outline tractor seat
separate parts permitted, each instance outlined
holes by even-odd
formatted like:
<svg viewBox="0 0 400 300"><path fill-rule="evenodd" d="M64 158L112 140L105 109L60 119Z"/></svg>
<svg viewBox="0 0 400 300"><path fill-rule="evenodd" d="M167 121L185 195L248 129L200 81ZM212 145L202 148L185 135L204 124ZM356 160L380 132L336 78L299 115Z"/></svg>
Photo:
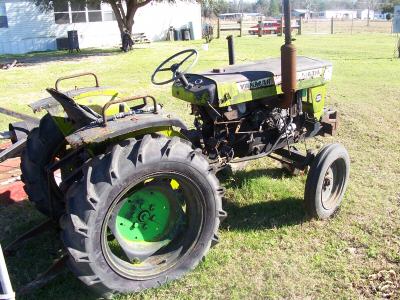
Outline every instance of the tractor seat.
<svg viewBox="0 0 400 300"><path fill-rule="evenodd" d="M74 123L74 128L78 129L88 125L92 123L103 117L97 113L90 108L84 105L77 104L74 100L63 93L53 88L47 88L46 91L62 106L70 120Z"/></svg>

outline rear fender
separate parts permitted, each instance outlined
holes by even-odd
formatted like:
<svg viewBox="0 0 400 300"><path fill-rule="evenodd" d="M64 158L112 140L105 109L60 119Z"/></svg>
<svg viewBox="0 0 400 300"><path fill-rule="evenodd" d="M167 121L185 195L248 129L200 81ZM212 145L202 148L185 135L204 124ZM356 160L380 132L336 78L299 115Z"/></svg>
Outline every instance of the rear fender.
<svg viewBox="0 0 400 300"><path fill-rule="evenodd" d="M72 98L78 104L87 106L96 112L101 113L102 108L112 97L122 98L126 96L126 95L120 93L115 89L104 87L90 87L88 88L81 88L64 92L68 96ZM64 136L68 136L74 132L74 127L72 123L68 118L62 106L52 97L48 97L32 103L29 105L32 109L34 113L40 112L45 109L52 117ZM120 105L114 105L107 111L107 115L113 115L120 112ZM127 106L125 110L128 110Z"/></svg>
<svg viewBox="0 0 400 300"><path fill-rule="evenodd" d="M185 124L179 119L168 116L164 116L157 114L147 113L149 114L140 114L118 119L108 121L107 125L99 124L86 126L66 137L67 142L74 148L78 148L84 146L99 144L109 144L129 138L137 137L145 134L154 133L159 133L168 136L179 136L186 139L185 136L180 133L180 130L186 129Z"/></svg>

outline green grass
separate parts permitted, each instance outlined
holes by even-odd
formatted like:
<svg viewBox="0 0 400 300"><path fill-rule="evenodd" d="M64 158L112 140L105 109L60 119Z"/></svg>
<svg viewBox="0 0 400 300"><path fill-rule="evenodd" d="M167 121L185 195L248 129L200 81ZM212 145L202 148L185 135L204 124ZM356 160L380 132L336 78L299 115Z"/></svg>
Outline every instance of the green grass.
<svg viewBox="0 0 400 300"><path fill-rule="evenodd" d="M296 42L299 54L330 60L334 63L334 76L329 88L328 104L339 109L341 124L338 135L332 138L319 139L309 144L320 145L324 142L338 141L344 144L350 153L352 165L350 183L341 211L337 217L327 222L306 220L302 204L305 176L290 177L280 170L275 162L265 159L251 163L246 170L233 176L225 175L221 180L227 189L227 201L225 208L229 214L220 231L221 243L211 250L205 261L194 271L179 281L135 295L121 296L117 299L178 299L305 298L318 299L374 297L381 295L370 287L379 286L379 280L369 276L380 271L395 270L400 285L400 190L400 123L398 115L400 111L400 60L394 58L395 37L383 34L364 35L298 36ZM200 48L202 42L184 43L163 43L150 44L127 54L109 51L107 56L96 55L97 51L84 58L74 55L71 61L58 60L0 72L0 102L2 106L28 113L27 103L46 96L44 89L53 85L56 77L90 70L98 74L102 84L112 86L131 94L153 93L165 105L165 109L180 116L187 122L191 121L188 104L171 98L169 87L153 87L149 80L151 73L162 59L187 47ZM58 245L56 233L50 233L26 244L16 256L7 259L13 283L17 287L33 279L36 273L45 269L56 255L54 251ZM27 203L0 208L0 242L4 245L18 234L38 223L43 218ZM90 299L95 298L72 274L66 273L32 295L31 299ZM238 63L279 55L279 50L282 40L275 37L254 38L248 37L235 39ZM209 52L202 51L195 72L225 65L227 61L225 39L212 41ZM1 116L0 129L4 129L11 119ZM80 84L91 82L83 79Z"/></svg>

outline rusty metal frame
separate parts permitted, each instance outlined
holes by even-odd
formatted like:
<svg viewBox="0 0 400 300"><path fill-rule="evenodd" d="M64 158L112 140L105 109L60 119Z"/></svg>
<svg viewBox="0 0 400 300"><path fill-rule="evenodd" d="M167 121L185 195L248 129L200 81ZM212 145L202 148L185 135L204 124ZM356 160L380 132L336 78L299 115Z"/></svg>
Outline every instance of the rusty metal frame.
<svg viewBox="0 0 400 300"><path fill-rule="evenodd" d="M323 127L324 135L329 135L333 136L336 135L339 125L339 119L338 112L333 110L327 110L324 114L321 120L321 123Z"/></svg>
<svg viewBox="0 0 400 300"><path fill-rule="evenodd" d="M26 145L27 141L27 137L23 139L18 141L6 149L0 152L0 163L3 162L8 159L17 157L19 156Z"/></svg>
<svg viewBox="0 0 400 300"><path fill-rule="evenodd" d="M83 72L85 73L80 73L78 74L61 77L56 80L55 84L55 88L58 92L59 90L59 84L62 80L63 81L80 77L87 76L93 76L95 79L95 83L96 83L95 87L99 87L99 82L98 78L96 74L92 72Z"/></svg>
<svg viewBox="0 0 400 300"><path fill-rule="evenodd" d="M147 95L143 96L136 96L118 99L113 98L103 106L102 111L103 125L107 127L107 119L106 112L109 107L114 104L119 104L128 102L136 100L143 99L144 102L143 105L147 105L147 99L151 99L153 103L154 107L153 113L156 114L158 113L157 108L157 103L156 99L153 96Z"/></svg>
<svg viewBox="0 0 400 300"><path fill-rule="evenodd" d="M62 253L60 257L44 272L38 275L35 280L32 281L18 290L17 291L17 296L21 296L26 295L30 293L39 288L44 286L54 279L60 274L66 270L66 263L69 257L66 253ZM4 249L4 255L9 256L14 255L21 247L23 243L36 237L56 227L56 223L51 219L49 219L44 222L38 225L32 229L24 233L11 243Z"/></svg>
<svg viewBox="0 0 400 300"><path fill-rule="evenodd" d="M21 113L17 112L1 107L0 108L0 113L3 114L25 121L34 125L38 125L40 123L40 119L34 117Z"/></svg>

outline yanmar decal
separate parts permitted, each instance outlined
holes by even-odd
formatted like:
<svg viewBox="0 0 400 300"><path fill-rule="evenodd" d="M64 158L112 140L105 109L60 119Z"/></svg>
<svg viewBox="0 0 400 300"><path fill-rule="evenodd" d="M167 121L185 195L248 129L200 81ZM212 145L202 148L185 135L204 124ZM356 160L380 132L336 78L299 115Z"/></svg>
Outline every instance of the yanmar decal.
<svg viewBox="0 0 400 300"><path fill-rule="evenodd" d="M270 78L265 78L252 81L247 81L238 83L238 86L239 90L245 91L246 90L252 90L266 87L273 86L275 85L274 80L271 76Z"/></svg>
<svg viewBox="0 0 400 300"><path fill-rule="evenodd" d="M273 86L280 85L282 81L282 77L278 74L277 76L250 81L238 82L238 87L239 91L253 90ZM300 81L312 79L324 76L324 79L327 80L329 79L332 69L333 68L319 68L317 69L309 70L305 71L297 72L297 81Z"/></svg>

